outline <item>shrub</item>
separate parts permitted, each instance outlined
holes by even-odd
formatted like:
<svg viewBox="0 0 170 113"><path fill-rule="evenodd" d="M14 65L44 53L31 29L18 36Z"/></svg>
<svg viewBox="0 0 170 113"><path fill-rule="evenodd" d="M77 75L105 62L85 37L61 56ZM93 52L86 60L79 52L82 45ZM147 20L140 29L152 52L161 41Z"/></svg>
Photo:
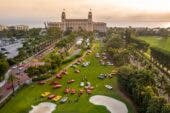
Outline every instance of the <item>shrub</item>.
<svg viewBox="0 0 170 113"><path fill-rule="evenodd" d="M47 74L47 75L40 76L36 78L31 79L34 81L39 81L47 79L51 77L51 74Z"/></svg>

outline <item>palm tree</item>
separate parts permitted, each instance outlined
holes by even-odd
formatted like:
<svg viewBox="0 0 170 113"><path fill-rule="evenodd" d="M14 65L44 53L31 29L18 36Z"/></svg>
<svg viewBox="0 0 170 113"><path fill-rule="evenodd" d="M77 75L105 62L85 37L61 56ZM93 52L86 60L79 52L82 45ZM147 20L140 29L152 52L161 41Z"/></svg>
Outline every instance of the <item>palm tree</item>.
<svg viewBox="0 0 170 113"><path fill-rule="evenodd" d="M167 83L165 76L164 75L160 77L158 77L158 81L160 84L160 88L163 89L165 88L165 86Z"/></svg>
<svg viewBox="0 0 170 113"><path fill-rule="evenodd" d="M169 84L165 86L165 94L169 95L168 96L168 100L170 103L170 84Z"/></svg>

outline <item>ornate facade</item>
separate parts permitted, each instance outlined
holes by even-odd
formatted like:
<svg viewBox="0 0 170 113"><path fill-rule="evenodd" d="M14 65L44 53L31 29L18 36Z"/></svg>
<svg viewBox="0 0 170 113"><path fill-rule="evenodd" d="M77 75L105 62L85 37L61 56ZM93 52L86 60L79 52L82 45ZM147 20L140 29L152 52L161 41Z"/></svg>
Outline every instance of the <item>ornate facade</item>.
<svg viewBox="0 0 170 113"><path fill-rule="evenodd" d="M47 28L56 27L60 28L63 31L65 31L69 29L73 31L85 30L88 31L93 31L104 32L102 33L106 32L106 23L102 22L93 22L92 13L91 11L89 12L88 17L87 19L68 19L66 18L66 14L63 10L61 17L61 22L47 22L47 26L46 26Z"/></svg>

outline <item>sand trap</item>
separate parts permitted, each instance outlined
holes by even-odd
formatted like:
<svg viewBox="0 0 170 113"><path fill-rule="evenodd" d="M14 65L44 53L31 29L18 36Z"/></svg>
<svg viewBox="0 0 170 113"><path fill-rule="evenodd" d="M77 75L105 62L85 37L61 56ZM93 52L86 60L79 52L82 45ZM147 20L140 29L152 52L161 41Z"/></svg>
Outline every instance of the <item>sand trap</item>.
<svg viewBox="0 0 170 113"><path fill-rule="evenodd" d="M113 98L105 96L99 95L95 95L97 96L92 96L89 100L90 102L96 105L102 105L106 107L111 113L128 113L128 110L125 104Z"/></svg>
<svg viewBox="0 0 170 113"><path fill-rule="evenodd" d="M56 107L56 104L55 104L48 102L44 102L42 103L41 103L36 106L32 106L33 109L30 111L28 112L31 113L52 113L52 111L54 111Z"/></svg>

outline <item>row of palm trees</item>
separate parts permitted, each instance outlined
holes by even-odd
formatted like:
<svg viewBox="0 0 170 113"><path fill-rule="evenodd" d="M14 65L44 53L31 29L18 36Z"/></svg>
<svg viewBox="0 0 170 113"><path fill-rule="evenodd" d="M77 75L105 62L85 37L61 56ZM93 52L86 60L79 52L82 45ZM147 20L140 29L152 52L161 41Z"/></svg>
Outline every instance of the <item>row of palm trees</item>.
<svg viewBox="0 0 170 113"><path fill-rule="evenodd" d="M18 56L17 56L13 59L17 61L15 62L19 62L33 55L37 54L41 52L45 49L53 44L58 40L59 40L60 37L61 39L61 31L53 29L49 29L47 30L47 34L45 36L39 35L39 31L41 31L34 28L34 30L30 30L30 33L28 33L28 38L26 38L24 44L23 42L23 47L18 49L19 51L19 52Z"/></svg>

